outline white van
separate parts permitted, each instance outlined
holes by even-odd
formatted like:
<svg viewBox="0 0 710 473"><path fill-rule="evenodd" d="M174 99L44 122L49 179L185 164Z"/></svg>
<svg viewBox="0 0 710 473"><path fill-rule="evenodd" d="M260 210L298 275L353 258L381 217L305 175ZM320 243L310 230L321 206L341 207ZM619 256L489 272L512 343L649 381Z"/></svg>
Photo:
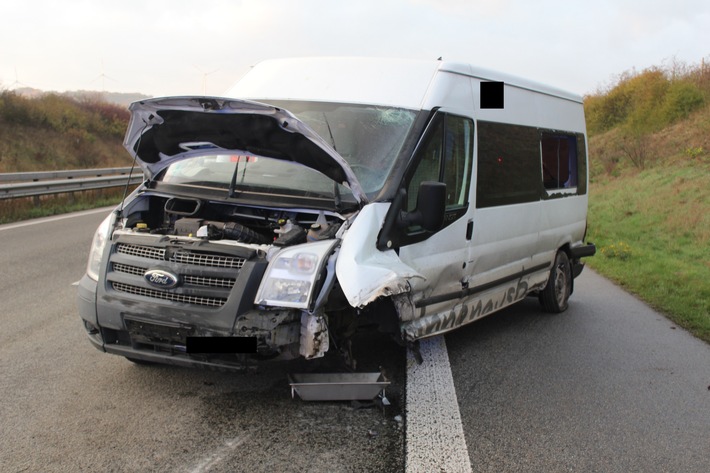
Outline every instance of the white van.
<svg viewBox="0 0 710 473"><path fill-rule="evenodd" d="M142 167L146 180L98 227L86 274L79 286L79 310L91 342L101 350L137 361L208 367L239 367L247 353L265 357L320 357L333 345L344 348L353 333L365 326L376 326L405 343L448 331L488 315L530 295L537 295L545 311L564 312L583 258L596 253L593 244L584 244L587 208L587 144L582 99L576 95L511 76L453 62L352 58L308 58L264 61L256 66L223 97L172 97L135 102L124 145Z"/></svg>

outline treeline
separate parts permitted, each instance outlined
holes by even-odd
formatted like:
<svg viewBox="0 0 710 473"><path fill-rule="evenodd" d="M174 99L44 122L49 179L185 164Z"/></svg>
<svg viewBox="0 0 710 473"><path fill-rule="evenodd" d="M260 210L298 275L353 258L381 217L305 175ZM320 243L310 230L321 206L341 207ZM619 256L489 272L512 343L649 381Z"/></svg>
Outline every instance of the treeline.
<svg viewBox="0 0 710 473"><path fill-rule="evenodd" d="M584 103L592 157L597 156L606 171L610 172L624 159L637 168L642 169L662 158L661 154L680 153L692 158L707 152L701 143L702 139L697 136L680 149L664 149L668 143L660 138L661 132L688 119L697 112L710 109L710 66L704 59L700 64L690 65L676 61L667 66L655 66L639 71L634 70L623 73L609 86L585 97Z"/></svg>
<svg viewBox="0 0 710 473"><path fill-rule="evenodd" d="M0 172L9 172L100 167L128 164L127 154L121 145L130 115L127 108L103 101L100 96L77 99L56 94L48 94L35 98L27 98L10 91L1 91L0 96Z"/></svg>

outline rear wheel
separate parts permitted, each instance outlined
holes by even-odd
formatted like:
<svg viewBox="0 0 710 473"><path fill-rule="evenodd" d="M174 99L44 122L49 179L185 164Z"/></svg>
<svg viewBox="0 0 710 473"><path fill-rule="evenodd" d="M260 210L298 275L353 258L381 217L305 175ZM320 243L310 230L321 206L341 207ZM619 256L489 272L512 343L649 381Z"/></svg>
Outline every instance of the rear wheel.
<svg viewBox="0 0 710 473"><path fill-rule="evenodd" d="M553 313L560 313L567 309L572 286L572 279L571 268L568 256L564 251L558 251L546 287L539 293L539 300L544 310Z"/></svg>

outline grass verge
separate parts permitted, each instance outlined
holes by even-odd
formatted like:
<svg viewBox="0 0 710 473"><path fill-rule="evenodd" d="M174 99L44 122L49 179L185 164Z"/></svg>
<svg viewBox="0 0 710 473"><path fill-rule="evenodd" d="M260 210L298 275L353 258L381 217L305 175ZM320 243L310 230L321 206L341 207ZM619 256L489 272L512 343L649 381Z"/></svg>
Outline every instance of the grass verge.
<svg viewBox="0 0 710 473"><path fill-rule="evenodd" d="M47 196L43 196L36 200L32 198L13 199L0 201L0 225L13 222L89 209L115 205L119 204L124 193L122 188L78 192L74 194L63 194Z"/></svg>
<svg viewBox="0 0 710 473"><path fill-rule="evenodd" d="M710 343L710 214L710 164L693 162L677 164L671 167L658 167L616 179L596 180L590 187L589 225L588 240L597 244L598 254L587 261L592 268L641 298L698 337Z"/></svg>

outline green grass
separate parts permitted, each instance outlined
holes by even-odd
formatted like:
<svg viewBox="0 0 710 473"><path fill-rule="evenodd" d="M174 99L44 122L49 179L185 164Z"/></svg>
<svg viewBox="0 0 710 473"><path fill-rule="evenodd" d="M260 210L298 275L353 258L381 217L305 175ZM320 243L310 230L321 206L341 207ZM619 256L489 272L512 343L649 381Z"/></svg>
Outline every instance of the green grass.
<svg viewBox="0 0 710 473"><path fill-rule="evenodd" d="M710 342L710 168L707 163L688 162L669 167L658 167L619 178L597 178L590 188L589 225L588 240L597 244L598 252L596 256L587 260L591 267L619 284L665 314L672 320L705 341Z"/></svg>

